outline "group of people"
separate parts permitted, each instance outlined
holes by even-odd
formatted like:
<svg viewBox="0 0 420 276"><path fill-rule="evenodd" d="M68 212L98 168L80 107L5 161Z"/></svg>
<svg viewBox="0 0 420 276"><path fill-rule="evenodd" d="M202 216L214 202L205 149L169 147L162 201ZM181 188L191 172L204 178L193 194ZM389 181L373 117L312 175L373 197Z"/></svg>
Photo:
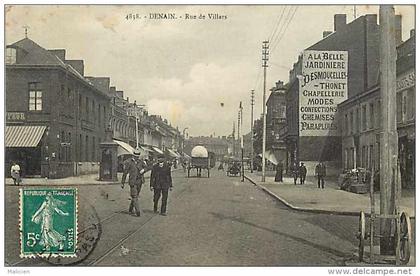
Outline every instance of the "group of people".
<svg viewBox="0 0 420 276"><path fill-rule="evenodd" d="M306 177L307 173L307 169L304 163L305 162L300 162L300 163L299 167L297 163L295 163L292 168L292 173L294 180L294 184L297 185L297 181L298 177L300 179L300 183L301 185L305 184ZM315 174L318 180L318 188L320 188L324 189L325 187L326 165L321 161L316 165L315 170ZM276 169L275 182L283 182L283 164L281 161L276 165Z"/></svg>
<svg viewBox="0 0 420 276"><path fill-rule="evenodd" d="M171 165L165 161L164 155L158 156L157 162L149 166L145 161L140 158L140 151L135 150L131 158L124 161L124 170L121 183L121 186L123 190L128 174L128 183L130 187L130 193L131 201L129 207L129 213L137 216L141 215L138 199L142 186L145 182L144 174L151 169L150 184L150 189L154 192L153 199L153 205L154 213L158 213L158 207L160 198L162 198L160 212L161 215L166 216L167 203L169 192L173 187L171 173Z"/></svg>

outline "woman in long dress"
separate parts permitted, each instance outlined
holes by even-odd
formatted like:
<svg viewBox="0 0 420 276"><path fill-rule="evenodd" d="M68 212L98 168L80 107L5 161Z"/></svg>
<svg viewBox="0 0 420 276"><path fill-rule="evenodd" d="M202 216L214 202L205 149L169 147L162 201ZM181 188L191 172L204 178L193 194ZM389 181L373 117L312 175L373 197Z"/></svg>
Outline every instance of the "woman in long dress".
<svg viewBox="0 0 420 276"><path fill-rule="evenodd" d="M52 247L58 247L61 251L64 247L64 242L66 239L66 237L57 232L54 228L54 213L61 215L67 216L70 214L63 211L59 208L67 203L54 198L53 199L52 193L48 192L44 201L38 210L34 214L31 220L36 223L41 225L40 245L44 246L47 251Z"/></svg>

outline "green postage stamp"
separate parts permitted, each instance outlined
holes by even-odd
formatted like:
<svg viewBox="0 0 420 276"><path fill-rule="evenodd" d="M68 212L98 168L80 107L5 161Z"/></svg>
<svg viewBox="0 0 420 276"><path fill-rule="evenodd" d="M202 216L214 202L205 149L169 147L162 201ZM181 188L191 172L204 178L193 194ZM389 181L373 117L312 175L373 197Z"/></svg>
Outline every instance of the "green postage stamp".
<svg viewBox="0 0 420 276"><path fill-rule="evenodd" d="M20 192L20 245L21 249L20 254L21 258L30 257L54 257L58 256L65 257L76 257L77 229L77 188L22 188Z"/></svg>

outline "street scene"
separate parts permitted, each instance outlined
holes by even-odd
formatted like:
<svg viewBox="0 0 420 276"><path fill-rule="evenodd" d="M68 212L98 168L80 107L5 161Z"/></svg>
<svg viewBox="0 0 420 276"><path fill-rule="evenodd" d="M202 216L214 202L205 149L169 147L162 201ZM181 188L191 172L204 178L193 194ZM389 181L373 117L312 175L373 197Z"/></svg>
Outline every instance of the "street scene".
<svg viewBox="0 0 420 276"><path fill-rule="evenodd" d="M367 266L416 267L415 131L415 5L212 5L99 5L5 5L5 123L4 127L5 179L4 183L5 229L4 266L12 268L63 266L107 266L111 267L186 266L363 267Z"/></svg>

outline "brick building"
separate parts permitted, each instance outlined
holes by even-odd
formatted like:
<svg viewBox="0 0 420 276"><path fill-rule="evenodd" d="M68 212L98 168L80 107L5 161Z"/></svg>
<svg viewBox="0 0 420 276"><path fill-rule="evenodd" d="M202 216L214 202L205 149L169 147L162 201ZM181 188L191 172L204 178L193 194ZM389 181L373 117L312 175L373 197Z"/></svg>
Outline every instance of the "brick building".
<svg viewBox="0 0 420 276"><path fill-rule="evenodd" d="M6 134L5 138L6 154L6 171L9 171L11 161L18 161L22 168L23 174L27 176L32 175L55 178L86 173L98 170L99 152L99 144L105 135L105 127L108 121L109 105L110 97L91 83L84 75L84 65L83 60L67 60L65 49L51 50L46 50L27 37L6 47Z"/></svg>
<svg viewBox="0 0 420 276"><path fill-rule="evenodd" d="M379 170L381 115L379 78L374 86L353 97L342 103L338 106L342 128L342 164L344 170L360 167L371 169ZM415 165L415 50L415 36L413 30L409 39L403 43L397 43L397 81L396 85L397 89L397 123L399 154L401 177L403 187L414 187Z"/></svg>
<svg viewBox="0 0 420 276"><path fill-rule="evenodd" d="M347 92L348 98L353 98L376 85L378 80L379 72L379 27L376 14L370 14L362 16L347 24L345 15L339 14L334 16L334 32L323 32L323 39L306 49L307 50L340 51L347 51L348 55L347 82ZM320 160L326 162L328 167L327 174L338 174L340 170L342 157L341 154L341 137L338 135L331 136L327 135L323 136L300 136L299 113L299 78L302 73L302 56L299 56L297 61L290 72L288 86L286 94L287 104L287 125L281 132L281 138L286 141L287 147L289 164L296 161L304 161L307 165L308 169L308 173L313 173L315 164ZM399 36L397 39L401 40L401 16L396 16L396 32Z"/></svg>

